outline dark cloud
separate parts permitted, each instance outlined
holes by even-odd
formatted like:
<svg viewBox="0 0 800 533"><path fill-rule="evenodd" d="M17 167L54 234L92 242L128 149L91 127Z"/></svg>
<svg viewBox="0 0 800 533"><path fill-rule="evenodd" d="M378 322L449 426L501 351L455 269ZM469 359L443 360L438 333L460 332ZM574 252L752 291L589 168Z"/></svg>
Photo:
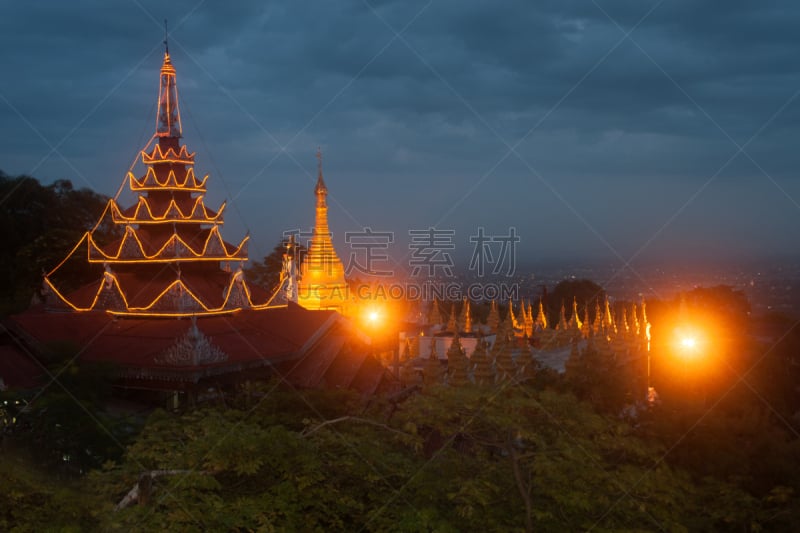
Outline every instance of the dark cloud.
<svg viewBox="0 0 800 533"><path fill-rule="evenodd" d="M440 222L467 236L478 224L498 229L515 224L523 236L526 256L629 256L658 234L642 255L661 258L698 254L738 256L779 252L790 246L798 221L797 138L800 104L790 100L800 88L798 25L800 5L787 0L765 6L755 2L631 1L519 2L300 2L280 3L160 2L2 3L0 18L0 96L0 169L12 174L32 172L45 180L66 177L111 195L152 128L164 17L170 19L172 56L178 70L186 140L198 153L198 169L212 174L211 199L235 198L227 232L251 230L256 245L265 251L285 228L311 224L315 146L323 146L332 195L332 224L341 230L364 226L399 231ZM713 176L711 183L662 231L662 226ZM756 164L741 153L728 137L743 145ZM61 152L53 155L39 133ZM507 150L513 144L524 162ZM709 243L725 244L711 253Z"/></svg>

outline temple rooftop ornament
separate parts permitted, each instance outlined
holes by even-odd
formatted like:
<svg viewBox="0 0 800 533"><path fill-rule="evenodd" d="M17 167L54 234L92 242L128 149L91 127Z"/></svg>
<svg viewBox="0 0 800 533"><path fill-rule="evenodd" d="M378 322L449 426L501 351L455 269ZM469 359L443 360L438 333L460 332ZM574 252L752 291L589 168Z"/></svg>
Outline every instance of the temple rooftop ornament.
<svg viewBox="0 0 800 533"><path fill-rule="evenodd" d="M154 359L157 364L180 366L190 366L211 364L223 362L228 359L228 355L215 345L200 330L197 325L197 319L193 315L190 329L161 355Z"/></svg>

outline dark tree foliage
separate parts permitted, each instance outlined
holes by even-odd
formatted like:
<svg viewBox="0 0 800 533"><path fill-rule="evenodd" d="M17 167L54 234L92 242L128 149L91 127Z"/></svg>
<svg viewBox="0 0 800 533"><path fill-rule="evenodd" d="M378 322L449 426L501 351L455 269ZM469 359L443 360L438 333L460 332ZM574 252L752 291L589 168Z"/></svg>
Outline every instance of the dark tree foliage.
<svg viewBox="0 0 800 533"><path fill-rule="evenodd" d="M271 293L278 289L280 281L280 275L283 265L283 257L286 252L288 240L283 240L274 247L271 253L266 256L260 261L252 261L250 266L245 269L245 275L248 282L261 287ZM298 272L305 256L305 246L299 243L294 245L296 246L296 267Z"/></svg>
<svg viewBox="0 0 800 533"><path fill-rule="evenodd" d="M565 307L567 320L571 317L573 300L577 301L580 318L583 319L584 310L588 305L590 320L594 320L596 304L600 304L602 310L606 293L600 285L588 279L579 279L577 280L564 280L558 283L554 289L546 295L545 306L549 322L554 325L558 322L562 302Z"/></svg>
<svg viewBox="0 0 800 533"><path fill-rule="evenodd" d="M184 414L155 411L121 458L108 462L85 477L65 484L40 475L37 467L9 457L0 466L0 474L14 483L11 498L0 499L0 529L34 531L49 528L58 530L369 531L643 531L790 531L800 508L793 485L769 485L756 494L740 477L734 479L722 473L735 459L736 442L726 441L716 431L688 435L691 445L680 449L689 472L675 466L669 447L625 423L598 415L571 396L522 385L435 387L396 404L376 397L368 402L344 391L297 391L275 383L251 386L226 400L226 406L202 407ZM668 413L657 413L673 437L681 436ZM773 471L793 458L789 452L768 460ZM768 432L752 449L774 446L775 435ZM128 498L135 486L139 500Z"/></svg>
<svg viewBox="0 0 800 533"><path fill-rule="evenodd" d="M108 198L85 188L75 189L69 180L59 180L49 185L44 185L34 178L27 176L10 177L0 171L0 198L2 205L0 212L0 296L0 314L20 311L29 304L35 291L41 290L42 274L49 271L62 261L86 232L96 224L106 205ZM59 277L65 290L73 289L96 279L102 267L87 265L83 253L77 259L64 265ZM97 230L94 237L100 242L107 242L120 236L111 223L103 223Z"/></svg>
<svg viewBox="0 0 800 533"><path fill-rule="evenodd" d="M57 476L75 476L99 467L106 461L119 458L124 453L124 443L135 434L141 424L134 417L113 415L106 411L112 394L113 366L74 362L77 351L66 346L47 346L48 374L56 378L33 396L7 392L0 393L0 401L5 407L6 423L3 431L6 441L28 450L29 459ZM7 423L11 417L15 422Z"/></svg>
<svg viewBox="0 0 800 533"><path fill-rule="evenodd" d="M3 495L0 499L0 530L8 532L71 531L92 531L98 528L97 516L91 505L87 505L87 501L83 480L73 480L56 478L49 472L44 472L27 457L24 450L4 446L3 459L0 463L0 477L3 481Z"/></svg>
<svg viewBox="0 0 800 533"><path fill-rule="evenodd" d="M748 383L753 383L757 391L767 404L777 411L800 435L800 376L800 324L796 324L778 338L777 342L760 347L760 355L753 365L748 375Z"/></svg>
<svg viewBox="0 0 800 533"><path fill-rule="evenodd" d="M573 351L565 364L565 373L564 378L571 392L580 399L591 404L594 409L602 413L613 414L620 413L626 403L632 403L634 376L634 368L629 364L624 364L616 359L612 353L606 353L598 349L592 344L588 344L585 348Z"/></svg>
<svg viewBox="0 0 800 533"><path fill-rule="evenodd" d="M491 307L491 302L487 301L477 302L471 301L470 306L470 312L471 318L474 323L486 323ZM498 302L498 305L502 305L502 302Z"/></svg>
<svg viewBox="0 0 800 533"><path fill-rule="evenodd" d="M746 329L750 310L750 304L744 292L727 285L720 285L712 287L699 287L685 293L686 304L694 314L704 316L713 315L718 323L729 332L741 333Z"/></svg>

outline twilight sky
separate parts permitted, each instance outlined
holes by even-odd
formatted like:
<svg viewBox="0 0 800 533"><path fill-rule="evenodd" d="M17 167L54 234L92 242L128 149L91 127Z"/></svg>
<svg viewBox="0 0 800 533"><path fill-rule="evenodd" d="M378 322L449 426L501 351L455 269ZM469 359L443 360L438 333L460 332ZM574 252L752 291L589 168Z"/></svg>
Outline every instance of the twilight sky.
<svg viewBox="0 0 800 533"><path fill-rule="evenodd" d="M0 169L10 175L31 174L47 182L63 177L113 196L138 151L153 132L165 17L170 23L170 51L177 71L185 142L197 153L197 172L211 174L208 206L230 200L224 233L233 242L248 228L252 235L251 257L264 255L286 229L311 227L317 145L322 146L335 243L344 249L344 232L365 227L399 233L391 252L399 259L407 250L407 229L455 229L456 256L470 256L469 236L480 226L498 236L516 226L521 260L600 260L617 265L669 259L685 262L796 253L800 211L800 4L793 0L766 2L699 2L695 0L483 2L466 1L216 2L212 1L18 2L0 0Z"/></svg>

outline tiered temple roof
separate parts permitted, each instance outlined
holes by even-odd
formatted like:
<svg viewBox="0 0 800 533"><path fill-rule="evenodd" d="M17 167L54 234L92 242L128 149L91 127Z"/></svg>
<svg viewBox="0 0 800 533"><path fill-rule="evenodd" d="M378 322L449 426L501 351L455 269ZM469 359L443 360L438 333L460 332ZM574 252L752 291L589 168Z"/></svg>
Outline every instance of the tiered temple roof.
<svg viewBox="0 0 800 533"><path fill-rule="evenodd" d="M45 277L45 284L58 303L77 311L103 310L115 315L172 316L226 314L249 308L264 308L270 296L260 289L248 287L240 266L248 258L247 235L237 244L226 243L221 234L225 203L215 210L205 206L207 175L199 180L194 173L195 157L181 142L182 133L175 70L166 51L160 74L160 85L156 129L150 146L141 152L141 163L147 168L140 178L129 172L126 178L128 190L137 197L135 203L128 207L121 206L115 198L110 200L101 219L119 228L122 237L114 242L102 243L96 240L94 230L86 233L73 253L85 247L87 262L102 264L105 271L98 281L66 295L58 287L56 269ZM240 265L238 269L229 269L231 263Z"/></svg>

